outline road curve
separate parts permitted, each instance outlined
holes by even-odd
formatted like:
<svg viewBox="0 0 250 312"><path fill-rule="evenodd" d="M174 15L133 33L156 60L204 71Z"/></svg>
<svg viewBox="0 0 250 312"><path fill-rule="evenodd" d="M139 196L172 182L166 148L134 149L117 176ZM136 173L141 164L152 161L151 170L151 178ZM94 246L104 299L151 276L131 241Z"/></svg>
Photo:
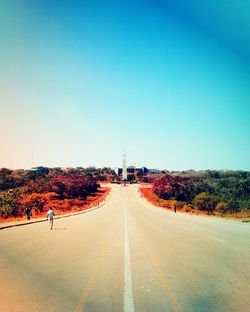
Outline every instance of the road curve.
<svg viewBox="0 0 250 312"><path fill-rule="evenodd" d="M0 232L0 311L43 311L53 311L123 312L141 311L145 312L180 311L201 312L205 311L246 312L250 311L250 228L249 224L219 219L193 216L170 212L153 206L140 197L137 184L126 187L114 185L108 202L101 208L82 215L56 220L53 231L50 231L47 223L39 223L26 226L6 229Z"/></svg>

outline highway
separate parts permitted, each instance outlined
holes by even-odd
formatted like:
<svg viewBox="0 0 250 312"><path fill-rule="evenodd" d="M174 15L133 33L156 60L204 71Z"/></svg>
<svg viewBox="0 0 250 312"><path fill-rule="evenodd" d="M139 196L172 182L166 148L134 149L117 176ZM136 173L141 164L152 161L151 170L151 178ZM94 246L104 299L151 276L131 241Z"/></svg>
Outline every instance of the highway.
<svg viewBox="0 0 250 312"><path fill-rule="evenodd" d="M153 206L140 196L137 185L124 186L113 185L110 197L104 206L80 215L55 220L54 229L50 230L47 222L38 223L0 230L0 311L16 311L67 312L71 311L104 312L138 312L182 312L221 312L250 312L250 224L216 218L204 217L171 212Z"/></svg>

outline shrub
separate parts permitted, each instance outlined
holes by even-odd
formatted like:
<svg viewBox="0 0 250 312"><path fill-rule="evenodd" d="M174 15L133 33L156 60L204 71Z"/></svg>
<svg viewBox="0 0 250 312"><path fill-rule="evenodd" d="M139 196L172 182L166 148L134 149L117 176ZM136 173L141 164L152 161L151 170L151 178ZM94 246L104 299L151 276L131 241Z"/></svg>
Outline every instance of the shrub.
<svg viewBox="0 0 250 312"><path fill-rule="evenodd" d="M16 217L18 214L18 208L17 210L18 205L19 195L19 191L15 189L14 190L10 189L11 190L1 192L0 195L0 216L5 218L11 216L12 216Z"/></svg>
<svg viewBox="0 0 250 312"><path fill-rule="evenodd" d="M49 193L41 194L37 193L34 193L30 194L24 194L21 198L19 202L20 202L20 210L23 215L24 212L26 207L28 207L32 208L38 213L42 212L45 204L47 204L50 200L54 199L57 195L56 193Z"/></svg>
<svg viewBox="0 0 250 312"><path fill-rule="evenodd" d="M201 193L194 198L193 203L199 210L207 211L208 213L212 213L216 207L219 202L221 201L219 197L214 195L211 195L205 192L204 192L202 193Z"/></svg>
<svg viewBox="0 0 250 312"><path fill-rule="evenodd" d="M220 202L216 205L215 210L217 212L224 213L226 212L228 208L228 204L226 202L222 201Z"/></svg>

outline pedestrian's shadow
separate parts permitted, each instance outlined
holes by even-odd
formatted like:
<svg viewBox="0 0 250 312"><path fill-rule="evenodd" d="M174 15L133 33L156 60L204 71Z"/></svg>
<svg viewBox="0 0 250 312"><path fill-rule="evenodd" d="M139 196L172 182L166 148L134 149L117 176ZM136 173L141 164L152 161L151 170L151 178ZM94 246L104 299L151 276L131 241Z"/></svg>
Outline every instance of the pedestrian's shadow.
<svg viewBox="0 0 250 312"><path fill-rule="evenodd" d="M53 230L67 230L67 228L53 228Z"/></svg>

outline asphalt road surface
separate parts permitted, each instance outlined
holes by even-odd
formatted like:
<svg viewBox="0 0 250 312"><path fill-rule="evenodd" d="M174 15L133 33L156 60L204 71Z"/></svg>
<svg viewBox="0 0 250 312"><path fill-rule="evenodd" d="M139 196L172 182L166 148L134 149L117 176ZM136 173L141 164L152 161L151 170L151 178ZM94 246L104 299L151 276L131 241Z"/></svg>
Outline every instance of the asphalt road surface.
<svg viewBox="0 0 250 312"><path fill-rule="evenodd" d="M127 186L114 185L109 199L103 207L81 215L55 220L54 229L50 230L47 222L0 230L0 311L40 311L45 312L56 311L86 311L90 312L121 311L130 312L137 311L148 312L175 311L200 312L205 311L250 312L250 224L207 217L200 217L170 212L153 206L140 197L137 185Z"/></svg>

